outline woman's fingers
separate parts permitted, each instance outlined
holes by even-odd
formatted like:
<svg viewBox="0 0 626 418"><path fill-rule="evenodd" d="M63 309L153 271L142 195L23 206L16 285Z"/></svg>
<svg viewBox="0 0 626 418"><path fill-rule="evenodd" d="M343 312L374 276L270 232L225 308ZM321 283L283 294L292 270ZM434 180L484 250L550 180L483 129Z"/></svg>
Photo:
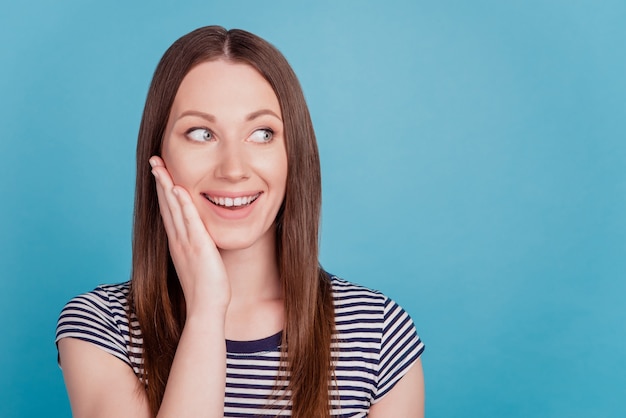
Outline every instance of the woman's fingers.
<svg viewBox="0 0 626 418"><path fill-rule="evenodd" d="M166 193L159 179L159 175L158 171L153 170L152 172L155 178L156 188L160 212L167 234L174 233L174 227L171 213L166 200L165 193Z"/></svg>
<svg viewBox="0 0 626 418"><path fill-rule="evenodd" d="M182 187L174 185L170 175L159 157L152 157L150 161L157 184L157 192L159 199L159 203L166 230L171 240L176 239L181 243L194 245L198 248L205 245L215 248L214 244L209 235L188 192Z"/></svg>
<svg viewBox="0 0 626 418"><path fill-rule="evenodd" d="M186 228L188 242L197 248L202 246L209 245L214 248L214 244L210 237L193 201L192 200L188 192L183 188L179 186L174 186L172 192L177 197L181 210L181 215Z"/></svg>
<svg viewBox="0 0 626 418"><path fill-rule="evenodd" d="M170 240L174 239L188 241L188 233L182 215L182 210L179 202L177 198L173 193L174 184L169 173L163 164L161 159L157 157L151 157L150 162L153 167L152 172L156 179L159 204L166 231Z"/></svg>
<svg viewBox="0 0 626 418"><path fill-rule="evenodd" d="M173 181L162 160L157 157L151 157L150 162L155 179L160 209L167 235L169 248L185 297L188 315L216 308L224 309L228 306L230 299L230 287L224 266L217 248L206 228L201 218L190 194L183 187L174 185Z"/></svg>

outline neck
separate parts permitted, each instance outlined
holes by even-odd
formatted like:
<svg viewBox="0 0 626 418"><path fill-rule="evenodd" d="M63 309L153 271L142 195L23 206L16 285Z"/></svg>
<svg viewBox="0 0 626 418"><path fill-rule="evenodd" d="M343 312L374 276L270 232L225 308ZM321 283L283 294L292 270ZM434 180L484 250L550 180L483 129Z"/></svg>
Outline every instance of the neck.
<svg viewBox="0 0 626 418"><path fill-rule="evenodd" d="M231 285L231 304L248 303L282 298L282 292L279 277L275 244L275 232L273 228L257 242L249 248L234 250L219 250Z"/></svg>

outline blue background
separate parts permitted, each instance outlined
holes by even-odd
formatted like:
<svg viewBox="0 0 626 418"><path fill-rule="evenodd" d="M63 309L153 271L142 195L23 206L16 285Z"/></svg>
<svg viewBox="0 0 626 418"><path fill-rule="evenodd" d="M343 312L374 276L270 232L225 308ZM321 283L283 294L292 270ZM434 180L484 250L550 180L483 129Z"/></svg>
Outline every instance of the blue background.
<svg viewBox="0 0 626 418"><path fill-rule="evenodd" d="M318 136L325 182L321 250L324 267L346 278L381 290L399 301L412 315L428 348L423 357L427 386L427 417L625 417L626 411L626 133L626 4L622 1L339 1L297 2L123 1L38 1L4 4L0 18L0 197L0 313L2 317L0 356L0 417L63 417L71 415L53 342L56 318L65 301L102 283L125 281L129 276L135 140L145 95L158 58L175 39L200 25L215 24L252 30L277 45L291 62L304 87Z"/></svg>

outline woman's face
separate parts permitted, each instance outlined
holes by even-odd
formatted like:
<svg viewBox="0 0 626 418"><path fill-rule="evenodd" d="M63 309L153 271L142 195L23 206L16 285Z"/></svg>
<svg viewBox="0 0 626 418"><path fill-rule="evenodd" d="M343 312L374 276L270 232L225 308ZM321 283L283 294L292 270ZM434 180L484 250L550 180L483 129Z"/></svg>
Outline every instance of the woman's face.
<svg viewBox="0 0 626 418"><path fill-rule="evenodd" d="M184 78L175 97L164 135L162 147L162 158L175 183L185 188L190 194L207 230L220 250L231 250L248 248L258 243L274 246L274 222L285 195L287 172L287 161L282 116L278 100L271 86L255 69L248 65L217 60L196 65Z"/></svg>

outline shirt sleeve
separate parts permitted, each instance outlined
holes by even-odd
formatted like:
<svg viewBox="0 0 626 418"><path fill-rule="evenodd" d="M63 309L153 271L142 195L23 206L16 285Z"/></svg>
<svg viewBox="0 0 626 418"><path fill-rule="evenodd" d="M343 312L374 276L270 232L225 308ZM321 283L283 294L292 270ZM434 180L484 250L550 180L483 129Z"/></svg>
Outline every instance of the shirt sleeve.
<svg viewBox="0 0 626 418"><path fill-rule="evenodd" d="M57 323L55 344L63 338L75 338L92 343L99 348L120 359L132 367L124 337L118 323L118 319L113 311L120 311L111 306L111 302L107 291L100 286L92 291L78 296L69 301L62 310Z"/></svg>
<svg viewBox="0 0 626 418"><path fill-rule="evenodd" d="M384 307L384 319L378 368L377 388L373 398L372 403L380 401L408 371L424 351L424 345L417 333L413 322L406 311L391 299L386 299Z"/></svg>

